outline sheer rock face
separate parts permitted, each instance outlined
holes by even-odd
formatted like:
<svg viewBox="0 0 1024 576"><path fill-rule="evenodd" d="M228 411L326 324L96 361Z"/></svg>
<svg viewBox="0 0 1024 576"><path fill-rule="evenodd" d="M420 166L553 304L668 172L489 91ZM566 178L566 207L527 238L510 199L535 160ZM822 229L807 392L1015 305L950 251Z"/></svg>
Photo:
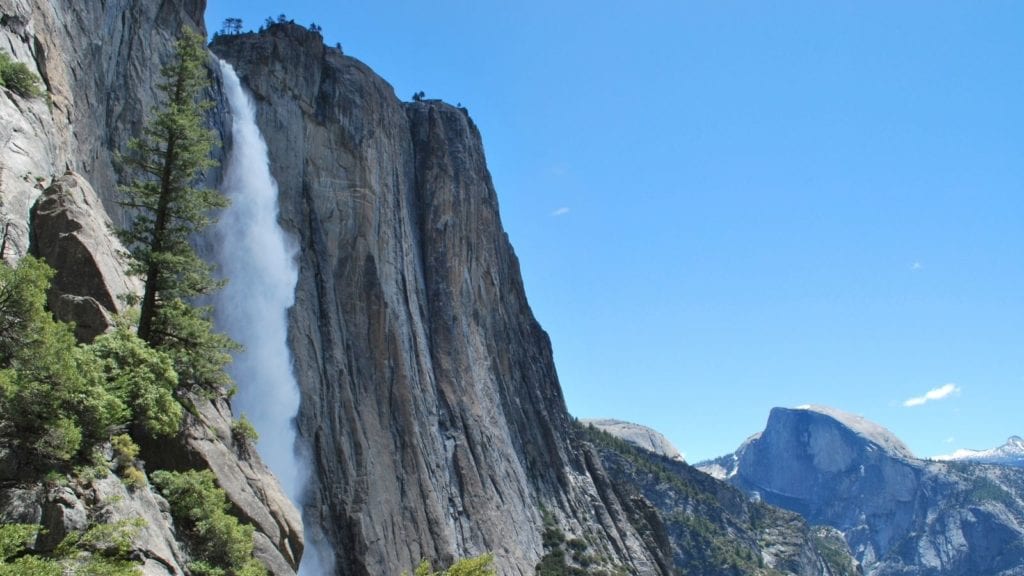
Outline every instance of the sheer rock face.
<svg viewBox="0 0 1024 576"><path fill-rule="evenodd" d="M767 502L802 513L812 523L830 525L842 531L851 550L869 575L968 575L976 576L1020 574L1024 563L1024 471L1017 468L966 463L950 464L917 460L891 433L865 420L830 409L807 407L799 409L773 408L764 432L745 443L730 461L736 462L728 480L746 491L757 494Z"/></svg>
<svg viewBox="0 0 1024 576"><path fill-rule="evenodd" d="M0 197L4 202L3 212L12 222L13 242L6 257L16 259L28 249L27 225L28 211L37 194L37 179L43 179L44 186L67 169L75 170L91 183L116 223L123 224L125 218L115 201L117 178L113 162L115 152L123 151L130 138L140 133L146 113L157 103L157 84L161 64L168 61L182 26L202 30L206 0L181 0L158 2L147 0L0 0L0 45L41 77L49 98L25 99L0 88L0 175Z"/></svg>
<svg viewBox="0 0 1024 576"><path fill-rule="evenodd" d="M300 275L289 333L303 398L298 423L301 437L311 445L315 480L306 514L307 528L326 537L339 556L338 574L396 574L427 558L442 561L493 550L502 574L532 574L541 550L540 507L551 509L570 533L591 536L608 555L642 573L658 572L646 548L623 517L621 503L594 478L604 473L594 458L589 464L572 445L573 433L553 365L548 337L535 321L526 300L516 258L503 230L479 134L465 111L434 101L402 104L388 85L363 64L324 46L319 35L292 25L273 25L266 33L218 37L212 50L233 65L257 101L257 118L269 148L272 170L281 191L281 221L300 243Z"/></svg>
<svg viewBox="0 0 1024 576"><path fill-rule="evenodd" d="M47 96L27 99L0 87L0 233L5 237L3 259L12 263L29 251L29 210L42 191L67 170L73 170L92 185L115 224L124 225L127 216L116 202L118 178L114 159L141 130L147 114L157 103L160 67L172 57L174 42L184 27L203 31L206 0L178 0L158 2L147 0L0 0L0 47L40 77Z"/></svg>

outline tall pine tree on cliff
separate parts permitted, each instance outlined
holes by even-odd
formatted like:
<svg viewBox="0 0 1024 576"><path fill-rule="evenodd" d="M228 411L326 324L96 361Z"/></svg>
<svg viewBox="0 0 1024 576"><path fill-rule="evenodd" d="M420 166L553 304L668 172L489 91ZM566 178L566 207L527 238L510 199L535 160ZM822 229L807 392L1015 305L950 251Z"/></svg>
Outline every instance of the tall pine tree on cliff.
<svg viewBox="0 0 1024 576"><path fill-rule="evenodd" d="M186 29L177 43L175 57L161 72L163 79L158 87L165 100L144 129L142 135L129 144L129 151L122 159L126 171L134 180L123 187L121 204L134 212L134 221L119 234L134 259L130 270L144 279L144 291L141 297L138 336L152 346L171 354L182 382L187 385L199 385L215 390L231 383L222 368L230 358L227 351L237 346L229 338L213 331L209 308L193 306L192 299L214 292L221 284L212 277L211 266L199 258L189 241L190 237L212 223L211 213L227 206L228 200L218 192L197 185L203 171L215 165L210 155L216 141L214 133L203 126L203 114L210 106L201 96L208 86L207 55L202 36Z"/></svg>

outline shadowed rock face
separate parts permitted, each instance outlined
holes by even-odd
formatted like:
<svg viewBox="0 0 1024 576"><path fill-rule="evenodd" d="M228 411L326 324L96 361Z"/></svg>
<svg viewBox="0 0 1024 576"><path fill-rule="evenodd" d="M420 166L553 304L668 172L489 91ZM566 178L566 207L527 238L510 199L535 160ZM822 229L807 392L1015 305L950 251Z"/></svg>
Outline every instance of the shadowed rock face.
<svg viewBox="0 0 1024 576"><path fill-rule="evenodd" d="M614 494L599 491L600 464L591 466L572 445L573 435L553 364L548 337L535 320L526 301L516 257L503 230L478 131L464 110L434 101L401 104L390 87L363 64L323 45L320 36L293 25L276 25L265 33L219 37L212 50L233 65L257 101L257 118L269 148L272 170L281 190L281 221L301 245L300 274L289 334L303 397L298 422L301 437L311 445L316 479L306 510L307 528L326 537L338 553L340 574L396 574L427 558L444 561L492 550L503 574L532 574L541 550L539 507L551 509L570 533L590 536L609 557L642 573L656 573L656 566L628 523Z"/></svg>
<svg viewBox="0 0 1024 576"><path fill-rule="evenodd" d="M709 463L709 468L724 468L730 482L750 493L758 493L765 501L803 514L811 523L828 525L842 530L851 549L869 575L963 575L980 576L1024 573L1024 489L1024 471L1015 468L964 463L948 464L918 460L888 431L863 419L831 409L808 407L799 409L773 408L764 432L745 443L736 454Z"/></svg>
<svg viewBox="0 0 1024 576"><path fill-rule="evenodd" d="M768 424L760 438L750 443L739 457L739 481L747 483L751 489L760 491L768 502L792 500L787 507L801 513L813 523L826 523L845 529L859 524L861 514L884 518L884 523L900 532L905 530L913 513L915 495L918 489L919 473L907 450L887 447L897 445L884 442L885 436L867 434L861 429L846 425L831 415L813 410L772 409ZM861 499L860 494L871 494L876 497L852 507L847 498Z"/></svg>

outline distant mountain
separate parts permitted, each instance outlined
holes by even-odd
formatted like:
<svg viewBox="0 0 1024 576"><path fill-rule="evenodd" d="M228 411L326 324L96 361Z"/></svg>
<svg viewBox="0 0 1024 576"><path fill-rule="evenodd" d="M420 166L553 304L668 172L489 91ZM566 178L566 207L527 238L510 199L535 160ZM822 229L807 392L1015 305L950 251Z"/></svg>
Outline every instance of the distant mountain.
<svg viewBox="0 0 1024 576"><path fill-rule="evenodd" d="M1004 465L1024 468L1024 439L1018 436L1011 436L1004 445L992 449L982 450L960 449L949 455L936 456L932 460L947 461L962 461Z"/></svg>
<svg viewBox="0 0 1024 576"><path fill-rule="evenodd" d="M615 419L581 419L580 423L586 426L591 425L601 430L626 441L638 447L677 461L685 461L684 457L671 441L658 431L642 425Z"/></svg>
<svg viewBox="0 0 1024 576"><path fill-rule="evenodd" d="M1024 574L1024 470L965 461L941 462L917 459L893 433L861 417L824 407L804 406L796 409L774 408L764 431L748 439L736 452L696 466L701 470L725 479L751 496L801 514L812 524L823 524L839 529L867 576L1007 576Z"/></svg>
<svg viewBox="0 0 1024 576"><path fill-rule="evenodd" d="M733 486L710 477L684 462L638 447L635 443L581 422L578 430L581 438L590 446L610 478L620 501L633 503L632 509L624 511L628 520L644 536L648 547L661 550L658 560L665 574L733 576L857 576L860 572L840 532L830 527L811 526L798 515L747 497Z"/></svg>

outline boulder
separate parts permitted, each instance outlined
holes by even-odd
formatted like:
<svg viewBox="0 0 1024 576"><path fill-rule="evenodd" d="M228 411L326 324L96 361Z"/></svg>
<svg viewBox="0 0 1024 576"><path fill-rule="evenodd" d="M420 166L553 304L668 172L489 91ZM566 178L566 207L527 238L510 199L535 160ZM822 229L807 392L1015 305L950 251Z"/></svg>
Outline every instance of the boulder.
<svg viewBox="0 0 1024 576"><path fill-rule="evenodd" d="M48 298L50 308L60 320L76 323L76 335L82 341L90 341L110 326L110 316L124 309L123 295L139 294L142 287L137 279L127 274L124 248L112 233L112 224L95 192L84 177L69 171L48 186L34 205L31 212L31 253L49 263L56 271Z"/></svg>

